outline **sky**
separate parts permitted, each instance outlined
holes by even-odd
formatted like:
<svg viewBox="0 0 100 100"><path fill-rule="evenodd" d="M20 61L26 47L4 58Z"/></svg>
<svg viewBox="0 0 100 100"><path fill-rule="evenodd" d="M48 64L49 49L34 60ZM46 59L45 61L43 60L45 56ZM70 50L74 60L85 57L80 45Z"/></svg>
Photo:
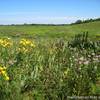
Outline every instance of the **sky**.
<svg viewBox="0 0 100 100"><path fill-rule="evenodd" d="M83 19L92 18L96 18L100 17L100 0L0 0L0 24L19 24L28 23L45 24L64 24L71 23L79 19Z"/></svg>

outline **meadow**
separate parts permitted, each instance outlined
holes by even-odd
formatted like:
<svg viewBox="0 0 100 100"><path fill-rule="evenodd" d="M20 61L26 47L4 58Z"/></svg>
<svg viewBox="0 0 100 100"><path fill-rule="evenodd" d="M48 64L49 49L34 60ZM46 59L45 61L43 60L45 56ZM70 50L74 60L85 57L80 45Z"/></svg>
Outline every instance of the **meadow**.
<svg viewBox="0 0 100 100"><path fill-rule="evenodd" d="M63 25L56 26L38 25L20 25L12 26L14 25L10 26L9 25L7 26L0 26L0 36L3 37L10 37L17 38L15 37L19 38L17 37L33 38L31 37L35 38L39 38L41 37L43 38L47 38L47 37L52 39L53 38L61 38L59 37L63 38L62 37L66 39L70 39L69 38L74 36L76 34L82 33L88 31L90 36L93 37L98 34L100 34L100 21L96 21L96 22L87 23L83 24L71 25L67 25L61 26Z"/></svg>
<svg viewBox="0 0 100 100"><path fill-rule="evenodd" d="M83 24L71 25L55 26L27 25L17 25L0 26L0 100L69 100L71 99L67 97L69 96L89 96L100 95L100 26L100 21L96 21L96 22L87 23Z"/></svg>

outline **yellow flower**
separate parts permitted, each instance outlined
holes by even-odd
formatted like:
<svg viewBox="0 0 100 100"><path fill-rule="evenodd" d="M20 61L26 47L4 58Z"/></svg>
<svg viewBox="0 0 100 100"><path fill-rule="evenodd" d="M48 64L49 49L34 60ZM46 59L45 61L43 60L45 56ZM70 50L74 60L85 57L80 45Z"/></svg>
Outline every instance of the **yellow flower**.
<svg viewBox="0 0 100 100"><path fill-rule="evenodd" d="M4 70L3 69L3 67L0 67L0 71Z"/></svg>
<svg viewBox="0 0 100 100"><path fill-rule="evenodd" d="M3 74L4 76L6 73L4 70L0 72Z"/></svg>
<svg viewBox="0 0 100 100"><path fill-rule="evenodd" d="M22 40L18 43L21 45L26 46L35 47L35 45L31 40L25 39L20 39Z"/></svg>
<svg viewBox="0 0 100 100"><path fill-rule="evenodd" d="M21 39L19 43L19 47L20 46L18 50L21 52L26 53L26 52L30 52L32 49L33 48L35 47L35 43L33 41L26 39Z"/></svg>
<svg viewBox="0 0 100 100"><path fill-rule="evenodd" d="M9 78L6 71L6 67L0 67L0 75L2 75L3 76L5 80L9 80Z"/></svg>
<svg viewBox="0 0 100 100"><path fill-rule="evenodd" d="M7 39L0 39L0 46L5 47L3 48L8 47L12 46L13 43L12 42L10 38L5 38Z"/></svg>
<svg viewBox="0 0 100 100"><path fill-rule="evenodd" d="M5 78L5 80L9 81L7 80L11 79L7 76Z"/></svg>
<svg viewBox="0 0 100 100"><path fill-rule="evenodd" d="M6 70L7 69L4 65L3 69Z"/></svg>

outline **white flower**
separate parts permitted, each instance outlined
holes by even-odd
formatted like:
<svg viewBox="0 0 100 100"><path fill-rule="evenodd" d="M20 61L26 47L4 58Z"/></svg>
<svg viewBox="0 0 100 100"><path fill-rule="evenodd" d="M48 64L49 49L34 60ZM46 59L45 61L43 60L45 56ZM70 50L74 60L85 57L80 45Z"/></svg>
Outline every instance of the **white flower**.
<svg viewBox="0 0 100 100"><path fill-rule="evenodd" d="M87 65L89 64L89 61L85 61L84 64Z"/></svg>
<svg viewBox="0 0 100 100"><path fill-rule="evenodd" d="M72 60L72 58L68 58L71 60Z"/></svg>
<svg viewBox="0 0 100 100"><path fill-rule="evenodd" d="M95 54L96 53L92 53L93 57Z"/></svg>
<svg viewBox="0 0 100 100"><path fill-rule="evenodd" d="M78 59L75 59L75 61L78 61Z"/></svg>
<svg viewBox="0 0 100 100"><path fill-rule="evenodd" d="M80 61L77 63L82 64L82 62Z"/></svg>
<svg viewBox="0 0 100 100"><path fill-rule="evenodd" d="M95 66L94 68L96 71L97 67L97 66Z"/></svg>
<svg viewBox="0 0 100 100"><path fill-rule="evenodd" d="M88 57L91 57L91 55L88 55Z"/></svg>
<svg viewBox="0 0 100 100"><path fill-rule="evenodd" d="M97 55L94 57L99 58L100 58L100 55Z"/></svg>
<svg viewBox="0 0 100 100"><path fill-rule="evenodd" d="M71 63L71 68L73 65L73 63Z"/></svg>
<svg viewBox="0 0 100 100"><path fill-rule="evenodd" d="M93 58L94 61L98 61L98 58Z"/></svg>
<svg viewBox="0 0 100 100"><path fill-rule="evenodd" d="M82 61L84 60L84 57L82 57L80 58L78 59Z"/></svg>
<svg viewBox="0 0 100 100"><path fill-rule="evenodd" d="M79 70L81 70L81 67L79 67Z"/></svg>
<svg viewBox="0 0 100 100"><path fill-rule="evenodd" d="M74 56L71 57L74 58Z"/></svg>

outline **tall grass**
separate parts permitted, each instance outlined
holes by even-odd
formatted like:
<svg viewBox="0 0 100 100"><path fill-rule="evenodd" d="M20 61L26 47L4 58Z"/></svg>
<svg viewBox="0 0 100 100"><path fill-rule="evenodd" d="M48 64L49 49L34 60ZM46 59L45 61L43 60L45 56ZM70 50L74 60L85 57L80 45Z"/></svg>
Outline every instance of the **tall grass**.
<svg viewBox="0 0 100 100"><path fill-rule="evenodd" d="M15 100L66 100L68 95L69 96L79 96L84 95L82 96L95 95L100 94L100 92L98 92L96 87L97 87L99 81L100 75L100 60L99 62L100 56L100 42L94 42L89 39L87 34L83 34L85 35L77 35L73 40L68 42L65 40L59 40L61 39L45 42L36 42L38 41L24 39L25 41L24 40L25 46L21 41L23 40L16 40L16 41L9 39L2 39L3 41L6 40L6 42L5 43L1 42L0 47L0 66L4 67L4 65L7 69L7 73L9 77L9 81L5 80L2 75L1 73L0 76L0 100L13 100L15 96ZM30 45L31 43L35 45L34 47ZM12 43L11 44L10 46L8 42ZM30 41L29 43L28 45L28 41ZM3 45L6 44L6 46Z"/></svg>

